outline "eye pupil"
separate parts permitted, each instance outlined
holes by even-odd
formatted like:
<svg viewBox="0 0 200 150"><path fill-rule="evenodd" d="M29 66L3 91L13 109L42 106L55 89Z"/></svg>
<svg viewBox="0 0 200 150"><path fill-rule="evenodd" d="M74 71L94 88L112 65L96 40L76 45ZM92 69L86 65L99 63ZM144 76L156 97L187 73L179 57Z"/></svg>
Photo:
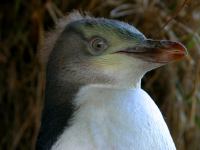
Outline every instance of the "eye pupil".
<svg viewBox="0 0 200 150"><path fill-rule="evenodd" d="M97 39L93 41L93 48L95 48L99 49L103 48L104 44L104 43L101 39Z"/></svg>
<svg viewBox="0 0 200 150"><path fill-rule="evenodd" d="M98 48L101 48L102 45L99 43L97 45Z"/></svg>
<svg viewBox="0 0 200 150"><path fill-rule="evenodd" d="M103 46L104 43L100 41L98 41L95 46L97 46L95 47L99 49L104 47Z"/></svg>

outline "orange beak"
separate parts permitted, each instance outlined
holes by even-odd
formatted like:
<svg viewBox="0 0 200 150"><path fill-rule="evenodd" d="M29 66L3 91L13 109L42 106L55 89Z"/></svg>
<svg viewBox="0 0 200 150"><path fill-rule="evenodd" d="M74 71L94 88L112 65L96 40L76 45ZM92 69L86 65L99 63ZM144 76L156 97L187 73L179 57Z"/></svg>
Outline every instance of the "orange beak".
<svg viewBox="0 0 200 150"><path fill-rule="evenodd" d="M178 60L186 56L187 54L187 50L184 45L180 44L182 43L166 40L153 40L147 39L141 44L139 44L133 48L129 48L125 50L119 51L119 53L126 53L127 55L131 55L138 58L142 59L146 61L158 63L167 63L173 61Z"/></svg>

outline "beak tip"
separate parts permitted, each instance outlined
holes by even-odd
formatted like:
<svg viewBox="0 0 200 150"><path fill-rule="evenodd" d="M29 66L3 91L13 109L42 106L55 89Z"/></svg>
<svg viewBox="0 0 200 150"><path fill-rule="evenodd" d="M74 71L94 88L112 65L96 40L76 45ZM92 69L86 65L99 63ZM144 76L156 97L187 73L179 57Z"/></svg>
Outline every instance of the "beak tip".
<svg viewBox="0 0 200 150"><path fill-rule="evenodd" d="M176 43L174 48L176 48L176 49L181 51L185 53L186 56L188 54L187 49L183 44L179 42L174 42Z"/></svg>
<svg viewBox="0 0 200 150"><path fill-rule="evenodd" d="M183 57L188 55L188 53L187 49L183 44L179 42L169 41L165 40L167 41L163 40L165 41L161 41L161 43L166 49L171 50L182 55L183 55Z"/></svg>
<svg viewBox="0 0 200 150"><path fill-rule="evenodd" d="M162 40L161 42L161 46L162 45L167 48L170 49L174 49L182 51L187 51L187 49L182 43L178 42L171 41L167 40Z"/></svg>
<svg viewBox="0 0 200 150"><path fill-rule="evenodd" d="M154 54L154 58L156 62L169 62L181 59L187 56L188 54L187 48L181 43L179 42L167 40L148 40L146 41L153 51L151 51L155 53L151 54L150 57Z"/></svg>
<svg viewBox="0 0 200 150"><path fill-rule="evenodd" d="M180 54L183 53L183 58L187 56L188 56L188 51L186 47L181 43L179 42L175 42L177 43L175 47L180 53Z"/></svg>

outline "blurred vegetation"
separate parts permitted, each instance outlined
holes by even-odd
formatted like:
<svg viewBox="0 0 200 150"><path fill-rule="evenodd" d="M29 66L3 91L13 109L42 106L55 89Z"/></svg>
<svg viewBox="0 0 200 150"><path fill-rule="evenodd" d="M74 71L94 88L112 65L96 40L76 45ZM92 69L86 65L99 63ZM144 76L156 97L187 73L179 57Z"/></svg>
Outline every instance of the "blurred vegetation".
<svg viewBox="0 0 200 150"><path fill-rule="evenodd" d="M94 16L98 16L119 19L133 24L139 29L148 37L159 39L170 39L180 41L185 44L190 55L182 61L168 65L147 74L144 79L142 85L151 95L161 109L169 126L177 147L180 150L200 150L200 54L200 0L106 0L36 0L32 0L28 1L24 0L8 1L1 1L0 6L0 114L1 118L0 123L0 149L5 150L11 150L18 149L23 150L34 149L34 145L39 127L40 117L43 101L42 97L44 89L44 69L43 64L40 64L37 55L38 51L44 40L44 32L51 30L59 18L75 9L82 11L87 11Z"/></svg>

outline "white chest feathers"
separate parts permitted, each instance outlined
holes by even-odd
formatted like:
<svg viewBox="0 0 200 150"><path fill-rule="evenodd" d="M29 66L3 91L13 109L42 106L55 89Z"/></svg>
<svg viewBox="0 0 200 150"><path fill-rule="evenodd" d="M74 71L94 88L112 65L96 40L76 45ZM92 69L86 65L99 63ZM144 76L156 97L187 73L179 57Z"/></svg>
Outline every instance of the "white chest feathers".
<svg viewBox="0 0 200 150"><path fill-rule="evenodd" d="M141 89L117 89L106 87L91 86L87 86L82 88L79 92L76 98L75 103L79 108L74 115L72 122L72 126L65 129L58 139L56 143L53 145L52 150L176 150L175 146L170 134L167 126L158 108L154 102L146 92Z"/></svg>

